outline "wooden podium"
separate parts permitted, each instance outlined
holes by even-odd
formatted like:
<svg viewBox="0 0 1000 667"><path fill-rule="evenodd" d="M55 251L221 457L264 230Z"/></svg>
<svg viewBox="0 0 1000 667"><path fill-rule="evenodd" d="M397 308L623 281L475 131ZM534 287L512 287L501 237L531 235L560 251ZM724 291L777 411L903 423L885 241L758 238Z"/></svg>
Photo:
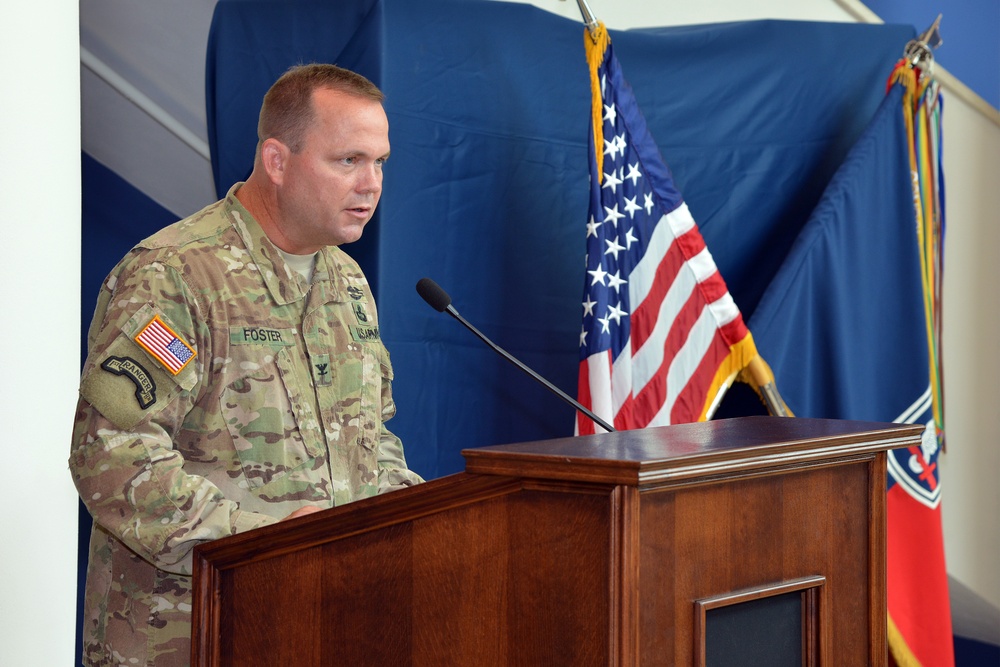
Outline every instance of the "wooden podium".
<svg viewBox="0 0 1000 667"><path fill-rule="evenodd" d="M194 550L193 664L197 666L425 665L429 666L744 665L886 665L885 533L886 449L919 445L922 426L826 420L750 417L703 423L465 450L466 471L406 489L203 545Z"/></svg>

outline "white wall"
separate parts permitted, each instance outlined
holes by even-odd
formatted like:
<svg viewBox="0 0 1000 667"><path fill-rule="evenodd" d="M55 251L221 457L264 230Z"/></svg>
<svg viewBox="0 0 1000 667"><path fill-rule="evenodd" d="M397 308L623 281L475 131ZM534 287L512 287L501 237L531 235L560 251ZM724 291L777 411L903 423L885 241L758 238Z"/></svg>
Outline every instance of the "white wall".
<svg viewBox="0 0 1000 667"><path fill-rule="evenodd" d="M944 130L944 166L946 181L946 236L943 338L947 447L941 462L946 557L949 575L963 585L953 586L953 607L955 594L974 593L993 606L967 620L958 608L955 619L956 631L967 630L965 636L1000 644L1000 475L1000 341L1000 299L996 296L1000 278L1000 126L945 89ZM714 1L588 0L593 14L611 29L749 20L767 18L828 21L855 21L836 0L718 0ZM582 18L576 0L514 0L525 2L572 19ZM944 38L949 40L947 12L940 27ZM969 628L970 621L987 627ZM928 26L914 26L920 32Z"/></svg>
<svg viewBox="0 0 1000 667"><path fill-rule="evenodd" d="M5 466L0 492L2 536L0 540L0 570L3 582L0 604L0 665L72 665L74 653L77 529L77 499L66 464L79 373L80 173L78 9L77 0L38 0L34 2L6 3L0 9L0 140L4 158L0 165L0 216L5 257L0 264L0 328L7 337L0 349L0 458Z"/></svg>
<svg viewBox="0 0 1000 667"><path fill-rule="evenodd" d="M1000 317L997 287L1000 283L1000 127L945 92L944 116L944 166L946 178L946 233L943 348L945 391L946 452L942 458L943 499L942 503L948 573L993 606L989 634L972 637L1000 643L1000 552L1000 398L997 386L1000 381Z"/></svg>

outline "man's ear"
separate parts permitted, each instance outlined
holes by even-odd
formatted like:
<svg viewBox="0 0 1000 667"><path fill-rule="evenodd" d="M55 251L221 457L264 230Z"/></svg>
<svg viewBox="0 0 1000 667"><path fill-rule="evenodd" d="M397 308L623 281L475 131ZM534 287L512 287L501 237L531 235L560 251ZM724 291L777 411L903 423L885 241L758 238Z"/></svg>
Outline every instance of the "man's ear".
<svg viewBox="0 0 1000 667"><path fill-rule="evenodd" d="M261 147L261 159L264 169L272 183L276 185L281 185L283 181L287 165L290 152L287 146L278 140L272 137L264 141Z"/></svg>

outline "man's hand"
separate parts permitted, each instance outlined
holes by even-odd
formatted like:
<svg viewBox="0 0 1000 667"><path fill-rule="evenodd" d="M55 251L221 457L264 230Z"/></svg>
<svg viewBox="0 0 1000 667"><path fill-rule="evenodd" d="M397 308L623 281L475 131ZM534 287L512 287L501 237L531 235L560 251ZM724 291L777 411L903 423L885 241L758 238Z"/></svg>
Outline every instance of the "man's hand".
<svg viewBox="0 0 1000 667"><path fill-rule="evenodd" d="M315 506L305 506L297 510L296 510L288 515L283 519L281 521L292 519L310 514L321 511L323 508Z"/></svg>

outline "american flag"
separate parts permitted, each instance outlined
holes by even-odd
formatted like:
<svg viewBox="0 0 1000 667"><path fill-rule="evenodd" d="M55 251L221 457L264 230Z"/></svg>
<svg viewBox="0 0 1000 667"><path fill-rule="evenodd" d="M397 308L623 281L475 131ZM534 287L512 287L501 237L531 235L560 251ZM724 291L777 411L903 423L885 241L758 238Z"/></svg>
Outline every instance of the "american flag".
<svg viewBox="0 0 1000 667"><path fill-rule="evenodd" d="M614 53L606 30L601 23L594 39L585 31L593 100L590 146L590 210L586 230L587 257L580 350L579 401L619 430L706 420L733 379L757 354L750 334L648 129ZM576 432L587 435L600 428L580 414Z"/></svg>
<svg viewBox="0 0 1000 667"><path fill-rule="evenodd" d="M145 326L135 338L138 343L175 375L180 372L195 355L195 351L169 328L157 315Z"/></svg>

